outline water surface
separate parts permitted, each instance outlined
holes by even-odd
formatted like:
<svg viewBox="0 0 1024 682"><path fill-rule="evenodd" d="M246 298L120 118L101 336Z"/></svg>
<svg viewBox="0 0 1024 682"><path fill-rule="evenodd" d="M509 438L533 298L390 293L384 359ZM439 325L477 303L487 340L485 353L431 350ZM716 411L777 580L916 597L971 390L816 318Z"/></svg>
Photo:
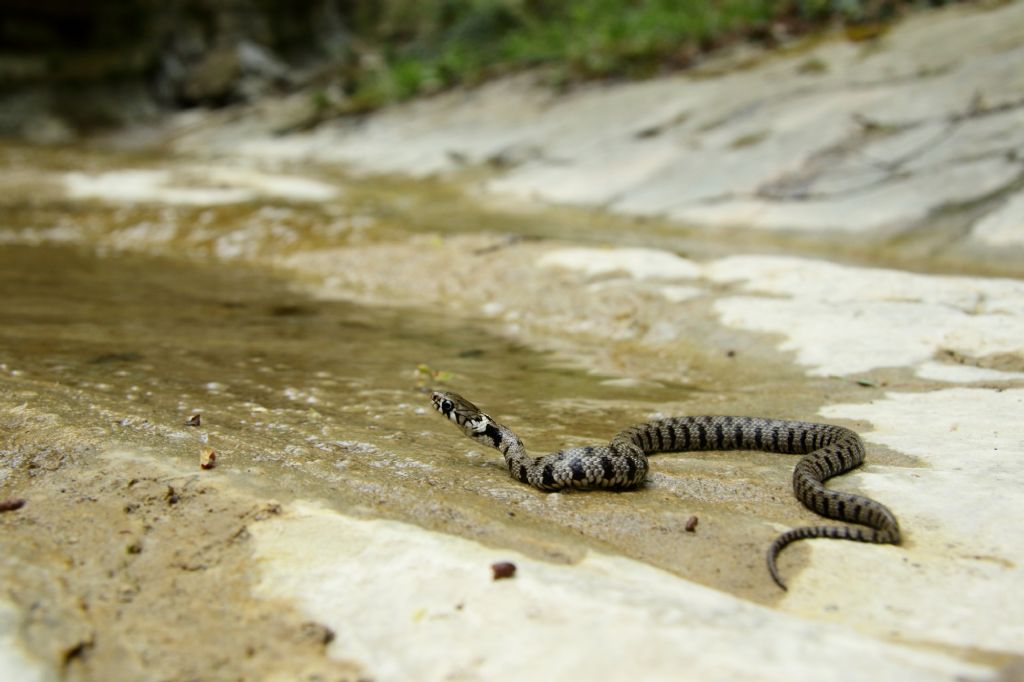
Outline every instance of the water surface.
<svg viewBox="0 0 1024 682"><path fill-rule="evenodd" d="M702 385L661 382L629 383L586 371L586 363L565 350L558 356L535 352L493 332L494 321L434 310L313 300L294 284L295 271L277 276L269 265L276 255L399 239L432 227L440 233L477 227L522 237L555 237L566 223L555 210L543 221L525 215L508 222L421 188L419 195L347 181L321 170L317 177L343 188L334 200L307 204L280 198L209 207L74 199L39 181L76 168L175 167L173 162L69 150L34 153L0 148L10 191L0 201L6 220L0 227L0 381L10 402L49 416L53 438L69 436L106 448L120 446L174 459L198 470L199 451L206 445L218 452L216 475L282 500L311 497L351 515L398 519L556 561L576 561L590 548L624 554L721 588L768 601L778 597L763 568L762 552L780 527L814 519L790 495L791 458L761 453L697 453L657 456L647 485L634 492L547 495L511 480L498 454L474 444L429 410L427 390L436 384L458 391L516 430L536 455L568 445L605 442L621 428L656 415L711 413L812 414L822 391L799 374L736 359L723 364L719 349L698 347L687 361L699 364L713 353L719 359L700 372ZM700 533L684 532L691 515L700 515ZM202 414L200 428L184 425L192 414ZM658 376L657 365L642 375Z"/></svg>

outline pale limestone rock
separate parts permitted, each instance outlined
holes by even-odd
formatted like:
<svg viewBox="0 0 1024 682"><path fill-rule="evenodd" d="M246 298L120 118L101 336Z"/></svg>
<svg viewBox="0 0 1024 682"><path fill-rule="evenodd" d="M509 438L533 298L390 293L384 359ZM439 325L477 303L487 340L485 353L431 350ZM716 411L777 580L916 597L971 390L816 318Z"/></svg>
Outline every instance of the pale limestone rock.
<svg viewBox="0 0 1024 682"><path fill-rule="evenodd" d="M781 350L796 351L798 363L809 366L811 375L850 374L882 367L912 367L926 362L943 349L977 357L998 353L1024 353L1024 284L1019 280L925 275L873 268L860 268L790 257L734 256L707 264L706 272L713 281L744 281L746 290L769 296L733 296L719 299L714 306L724 322L735 327L784 335Z"/></svg>
<svg viewBox="0 0 1024 682"><path fill-rule="evenodd" d="M954 660L941 652L892 644L884 635L797 617L740 600L628 559L593 553L574 565L557 565L397 522L357 520L308 505L299 505L286 517L252 526L256 560L261 569L260 595L296 602L309 616L338 633L328 652L335 657L358 661L380 681L468 679L493 680L550 679L653 680L805 680L836 679L836 660L858 660L857 676L909 680L951 679L959 675L984 675L985 668ZM510 560L518 567L514 579L493 581L490 564ZM878 606L879 617L889 622L900 617ZM924 608L941 609L942 603L921 599Z"/></svg>
<svg viewBox="0 0 1024 682"><path fill-rule="evenodd" d="M862 434L867 443L883 445L920 459L920 466L872 466L850 476L869 496L886 501L900 519L905 543L900 552L866 554L864 546L841 547L834 543L813 544L813 567L797 577L782 606L793 613L819 614L821 594L828 594L845 622L855 622L870 630L891 628L897 637L993 651L1018 652L1024 637L1024 602L1006 596L1024 592L1024 536L1015 521L1024 513L1024 498L1019 493L1019 481L1024 472L1024 427L1016 416L1024 411L1024 389L997 390L959 388L923 393L891 393L869 404L832 405L820 411L828 419L868 420L874 428ZM844 571L861 561L870 562L873 580L856 582L844 579Z"/></svg>
<svg viewBox="0 0 1024 682"><path fill-rule="evenodd" d="M1002 206L975 224L972 235L974 239L988 245L997 246L1024 246L1024 192L1019 192L1007 200Z"/></svg>
<svg viewBox="0 0 1024 682"><path fill-rule="evenodd" d="M19 630L23 625L25 617L16 607L0 599L0 679L21 682L50 682L58 679L56 672L36 660L25 651L20 643Z"/></svg>
<svg viewBox="0 0 1024 682"><path fill-rule="evenodd" d="M621 273L636 279L646 279L650 278L673 279L680 278L691 279L700 275L700 269L694 263L663 250L640 248L599 249L580 247L550 252L541 257L538 264L543 267L559 267L580 271L591 277L616 273Z"/></svg>
<svg viewBox="0 0 1024 682"><path fill-rule="evenodd" d="M338 193L336 188L324 182L292 175L270 174L243 167L184 166L175 171L142 169L109 171L97 173L75 172L65 173L62 177L68 197L74 199L99 199L107 201L128 203L147 202L183 205L212 205L236 203L267 197L298 201L324 201L334 198Z"/></svg>
<svg viewBox="0 0 1024 682"><path fill-rule="evenodd" d="M1009 372L967 365L935 362L926 362L918 366L916 373L921 378L937 381L955 383L972 383L1018 381L1024 380L1024 372Z"/></svg>
<svg viewBox="0 0 1024 682"><path fill-rule="evenodd" d="M780 256L731 256L701 265L665 251L627 248L611 249L575 248L551 251L539 258L538 265L576 270L591 277L616 273L636 279L702 279L722 284L741 283L743 295L720 296L713 305L723 323L739 328L782 335L781 350L796 352L797 361L815 375L852 374L878 368L928 366L927 372L936 373L931 359L944 350L972 357L1006 353L1024 355L1024 282L1011 279L926 275L886 269L853 267L804 258ZM990 371L982 374L989 380L1010 380L1012 373ZM681 302L698 294L687 287Z"/></svg>
<svg viewBox="0 0 1024 682"><path fill-rule="evenodd" d="M1024 4L1012 3L995 8L959 7L912 16L872 43L853 43L837 38L810 49L762 56L752 68L728 70L710 79L697 71L635 83L586 86L560 97L522 76L389 108L359 123L341 123L282 138L232 135L230 126L218 128L217 136L183 136L179 145L188 150L346 163L361 171L425 176L493 162L498 172L483 185L487 191L502 197L603 207L627 214L662 216L691 224L773 230L862 232L912 229L950 206L972 202L1011 188L1020 176L1020 165L1010 152L1024 150L1024 68ZM1021 243L1003 228L1005 218L993 217L977 229L978 243L998 246Z"/></svg>

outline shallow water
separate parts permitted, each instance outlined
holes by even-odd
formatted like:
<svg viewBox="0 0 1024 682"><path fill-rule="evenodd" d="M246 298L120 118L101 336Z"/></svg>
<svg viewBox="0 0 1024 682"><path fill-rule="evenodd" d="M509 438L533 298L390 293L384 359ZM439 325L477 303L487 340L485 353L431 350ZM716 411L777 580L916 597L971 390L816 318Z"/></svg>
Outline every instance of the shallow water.
<svg viewBox="0 0 1024 682"><path fill-rule="evenodd" d="M455 447L459 435L428 408L428 386L470 387L476 400L504 406L518 405L529 419L547 404L680 398L684 387L644 385L643 390L604 384L600 377L560 366L553 358L516 345L461 320L415 310L310 300L262 271L125 254L99 256L82 249L7 245L0 248L0 360L8 387L32 397L83 427L96 427L117 438L193 456L204 438L220 452L222 467L259 470L298 494L335 494L334 485L375 488L419 476L455 477L467 463ZM203 415L200 429L183 425L194 412ZM513 396L534 396L534 408ZM434 430L452 437L439 442Z"/></svg>
<svg viewBox="0 0 1024 682"><path fill-rule="evenodd" d="M745 452L746 475L737 476L731 460L718 454L688 456L685 461L659 458L651 484L642 492L545 495L510 480L497 452L483 452L428 408L427 385L439 383L417 368L422 365L450 375L444 385L461 391L516 429L535 450L606 439L625 425L695 394L692 388L676 385L610 386L602 377L561 366L555 358L517 346L466 320L401 308L373 308L307 299L264 271L135 255L99 255L74 248L5 245L0 250L0 369L7 396L38 414L56 415L55 428L108 446L113 443L197 464L205 444L219 453L214 476L230 477L277 499L315 498L358 516L394 518L524 551L555 561L576 561L589 546L624 552L715 583L698 566L714 566L713 552L690 553L682 527L692 512L715 510L730 517L729 504L769 499L752 478L765 476L784 493L789 460ZM746 558L749 569L729 576L758 585L761 551L748 540L717 547ZM725 536L747 536L753 518L724 525ZM202 414L199 428L184 425L194 413ZM722 537L712 531L704 540L716 544ZM782 507L799 512L784 496Z"/></svg>
<svg viewBox="0 0 1024 682"><path fill-rule="evenodd" d="M96 395L92 409L145 417L174 431L189 413L203 412L203 430L218 437L248 439L260 433L274 440L277 449L298 448L296 440L310 443L337 428L358 428L387 440L418 426L426 413L428 386L472 383L479 396L494 397L515 386L515 393L535 393L547 400L627 399L633 391L603 384L599 378L560 366L548 356L523 348L458 319L404 308L371 308L342 302L311 300L265 272L210 263L192 265L169 259L123 254L95 255L81 249L6 245L0 251L0 316L0 357L9 376ZM680 396L681 387L645 387L646 397ZM330 452L327 443L312 447Z"/></svg>
<svg viewBox="0 0 1024 682"><path fill-rule="evenodd" d="M763 550L781 527L815 519L794 500L789 487L793 458L761 453L698 453L658 456L644 488L628 493L544 494L511 480L497 451L483 451L429 409L427 389L438 384L463 394L519 433L537 455L569 445L605 442L622 428L655 415L733 412L777 416L814 414L824 390L851 390L828 380L812 382L782 363L740 357L723 361L721 349L680 346L699 383L624 382L587 371L586 362L566 350L544 355L491 332L494 321L427 310L311 299L323 281L295 283L295 268L276 276L270 264L282 254L404 238L433 226L439 233L479 229L523 236L550 236L583 227L555 211L539 222L531 215L490 219L448 196L397 192L396 185L347 182L331 172L302 169L341 190L334 200L307 203L277 197L213 207L67 197L52 179L74 169L193 168L188 161L135 158L76 150L0 149L6 169L0 235L0 380L6 397L52 424L49 439L77 439L107 449L118 444L195 466L204 445L218 452L216 475L276 499L315 498L351 515L402 520L555 561L576 561L590 548L630 556L709 585L768 602L779 597L763 566ZM21 453L0 467L0 482L17 472ZM644 356L651 366L639 376L659 376L657 356ZM697 534L683 530L693 514L701 519ZM184 425L195 412L203 415L200 428ZM806 553L789 551L790 566Z"/></svg>

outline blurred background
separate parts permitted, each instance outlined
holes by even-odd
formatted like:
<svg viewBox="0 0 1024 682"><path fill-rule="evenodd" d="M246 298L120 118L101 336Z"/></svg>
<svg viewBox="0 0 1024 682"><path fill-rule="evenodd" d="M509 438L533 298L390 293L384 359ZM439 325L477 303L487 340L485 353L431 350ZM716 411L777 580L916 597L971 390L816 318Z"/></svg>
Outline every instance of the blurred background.
<svg viewBox="0 0 1024 682"><path fill-rule="evenodd" d="M0 134L24 136L38 141L63 142L78 133L148 120L165 110L201 106L218 107L304 87L321 117L363 111L403 99L527 68L543 67L552 85L566 86L583 79L642 78L690 66L715 49L741 40L771 46L824 26L842 24L854 39L869 39L889 20L910 9L945 3L884 0L442 0L436 2L332 0L92 0L3 0L0 4Z"/></svg>
<svg viewBox="0 0 1024 682"><path fill-rule="evenodd" d="M1023 680L1024 600L1024 542L1003 521L1024 517L1024 1L869 0L0 0L0 680L504 680L579 678L601 680ZM865 437L867 463L828 483L890 505L907 535L901 547L807 541L787 550L779 567L792 589L784 593L768 578L763 552L783 529L822 522L792 494L793 457L750 451L657 456L640 490L548 495L511 479L499 453L466 439L429 408L432 387L458 391L519 433L533 454L604 442L628 425L671 415L736 414L845 424ZM493 582L492 562L516 562L516 579Z"/></svg>

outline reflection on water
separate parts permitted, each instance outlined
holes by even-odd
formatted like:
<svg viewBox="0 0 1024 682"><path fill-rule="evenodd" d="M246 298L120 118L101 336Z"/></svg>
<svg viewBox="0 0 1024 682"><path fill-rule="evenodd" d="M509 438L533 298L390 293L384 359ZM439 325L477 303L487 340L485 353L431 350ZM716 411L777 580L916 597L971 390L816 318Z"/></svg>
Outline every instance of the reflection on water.
<svg viewBox="0 0 1024 682"><path fill-rule="evenodd" d="M68 427L101 430L105 437L173 456L196 459L202 437L218 450L220 467L269 481L276 494L320 497L344 506L370 506L392 515L413 516L423 523L424 483L440 494L434 510L471 503L474 497L532 498L532 490L509 485L496 453L466 453L472 446L429 410L420 364L451 374L450 383L488 407L511 409L525 434L540 432L555 445L565 434L608 433L608 412L616 401L630 400L637 389L603 385L599 378L557 366L544 356L515 345L465 321L409 309L368 307L307 299L262 272L138 256L96 256L72 248L5 246L0 251L0 360L4 385L35 407L60 415ZM548 411L557 401L593 407L582 423L575 407L572 426ZM679 388L644 387L644 400L679 396ZM203 415L199 430L184 424L195 411Z"/></svg>

